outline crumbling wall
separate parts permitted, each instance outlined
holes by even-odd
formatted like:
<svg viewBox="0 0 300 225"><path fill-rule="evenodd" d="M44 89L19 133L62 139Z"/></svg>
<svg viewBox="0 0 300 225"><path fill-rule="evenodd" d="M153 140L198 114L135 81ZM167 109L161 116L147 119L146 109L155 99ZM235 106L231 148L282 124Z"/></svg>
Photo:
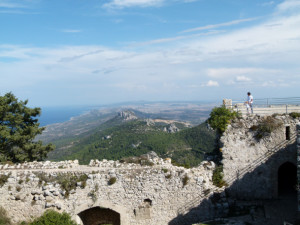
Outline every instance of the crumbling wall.
<svg viewBox="0 0 300 225"><path fill-rule="evenodd" d="M222 161L223 165L224 179L229 184L228 193L235 197L243 199L265 199L276 198L278 195L278 169L284 162L290 162L296 165L296 142L295 144L296 125L300 120L294 119L288 115L282 115L266 116L252 115L250 116L244 116L240 119L236 119L228 128L223 135L220 140L221 149L223 157ZM270 134L265 133L262 138L257 127L267 119L276 123L280 124L277 129L273 130Z"/></svg>
<svg viewBox="0 0 300 225"><path fill-rule="evenodd" d="M213 162L204 162L198 167L190 169L173 166L169 160L164 160L153 156L148 158L154 166L145 166L129 163L121 163L117 161L92 161L89 166L79 165L77 161L53 162L35 162L16 165L2 165L0 169L0 188L0 206L4 207L14 222L26 221L39 216L47 209L53 209L70 213L78 222L82 222L78 215L84 211L96 207L106 208L120 214L120 221L122 225L165 224L178 216L178 209L199 197L203 190L212 190L212 172L215 166ZM200 219L211 218L211 212L202 210L197 213ZM183 182L183 177L189 177L185 185ZM73 178L73 185L67 185Z"/></svg>

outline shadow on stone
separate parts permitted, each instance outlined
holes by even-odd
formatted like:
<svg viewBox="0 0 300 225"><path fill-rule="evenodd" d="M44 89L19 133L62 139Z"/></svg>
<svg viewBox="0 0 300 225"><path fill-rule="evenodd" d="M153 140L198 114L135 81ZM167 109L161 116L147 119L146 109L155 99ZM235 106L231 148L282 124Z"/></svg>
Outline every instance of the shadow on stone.
<svg viewBox="0 0 300 225"><path fill-rule="evenodd" d="M97 207L93 207L93 208L88 209L81 212L78 215L81 219L84 225L100 225L105 224L118 225L122 224L120 222L120 214L110 209L106 208Z"/></svg>
<svg viewBox="0 0 300 225"><path fill-rule="evenodd" d="M296 142L285 146L281 148L260 163L256 163L254 167L250 167L239 177L232 177L233 183L225 189L226 190L218 195L227 196L227 199L231 199L227 204L227 210L218 201L213 193L207 194L204 200L197 200L201 203L193 207L187 206L187 211L184 215L179 215L168 223L170 225L191 225L203 221L223 217L228 217L230 214L230 208L239 201L259 203L264 210L264 214L265 224L270 224L274 225L281 224L285 221L292 223L296 221L297 211L297 193L296 195L295 185L297 181L296 162ZM260 224L255 222L256 218L251 215L253 224Z"/></svg>

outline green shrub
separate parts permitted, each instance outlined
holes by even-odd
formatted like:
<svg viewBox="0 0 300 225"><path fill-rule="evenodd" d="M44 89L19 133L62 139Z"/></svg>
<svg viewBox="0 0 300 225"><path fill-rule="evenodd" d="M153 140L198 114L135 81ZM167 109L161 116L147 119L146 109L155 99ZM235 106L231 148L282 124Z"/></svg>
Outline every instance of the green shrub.
<svg viewBox="0 0 300 225"><path fill-rule="evenodd" d="M72 220L70 215L64 212L65 213L59 213L53 210L48 210L44 212L44 214L40 217L35 219L33 222L29 223L29 225L77 225L75 221Z"/></svg>
<svg viewBox="0 0 300 225"><path fill-rule="evenodd" d="M0 207L0 225L12 225L12 221L11 223L10 218L8 218L6 210L2 207Z"/></svg>
<svg viewBox="0 0 300 225"><path fill-rule="evenodd" d="M10 176L6 175L2 174L1 176L0 174L0 187L2 187L7 181L9 177Z"/></svg>
<svg viewBox="0 0 300 225"><path fill-rule="evenodd" d="M169 174L165 176L165 178L170 179L172 176L173 175Z"/></svg>
<svg viewBox="0 0 300 225"><path fill-rule="evenodd" d="M108 182L109 185L113 185L116 181L116 177L111 177Z"/></svg>
<svg viewBox="0 0 300 225"><path fill-rule="evenodd" d="M27 184L30 180L29 175L27 175L25 181Z"/></svg>
<svg viewBox="0 0 300 225"><path fill-rule="evenodd" d="M220 106L222 107L217 107L213 108L210 114L210 116L208 120L209 125L214 129L221 134L225 131L227 127L233 119L240 117L240 113L227 108L224 106Z"/></svg>
<svg viewBox="0 0 300 225"><path fill-rule="evenodd" d="M223 179L224 176L223 171L223 166L217 166L213 172L212 180L214 185L218 187L222 187L227 185L225 181Z"/></svg>
<svg viewBox="0 0 300 225"><path fill-rule="evenodd" d="M91 197L93 202L95 203L97 200L97 193L99 189L99 185L97 183L94 188L91 192L88 193L88 196Z"/></svg>
<svg viewBox="0 0 300 225"><path fill-rule="evenodd" d="M253 125L250 129L251 131L255 131L256 132L255 137L258 139L260 139L269 135L274 131L280 127L282 126L282 122L279 120L271 116L269 116L265 118L257 125Z"/></svg>
<svg viewBox="0 0 300 225"><path fill-rule="evenodd" d="M300 117L300 113L298 112L292 112L288 114L290 115L290 116L295 119Z"/></svg>
<svg viewBox="0 0 300 225"><path fill-rule="evenodd" d="M189 178L186 174L182 179L183 187L187 185L189 180Z"/></svg>

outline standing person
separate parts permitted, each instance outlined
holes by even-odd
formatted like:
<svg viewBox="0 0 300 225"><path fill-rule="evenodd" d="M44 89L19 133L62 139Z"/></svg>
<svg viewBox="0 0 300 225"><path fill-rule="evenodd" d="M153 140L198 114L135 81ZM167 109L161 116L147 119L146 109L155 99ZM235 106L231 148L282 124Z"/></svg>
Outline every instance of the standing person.
<svg viewBox="0 0 300 225"><path fill-rule="evenodd" d="M249 91L247 94L248 95L247 100L245 103L247 108L247 114L250 114L250 112L249 112L251 108L251 114L253 114L253 97Z"/></svg>

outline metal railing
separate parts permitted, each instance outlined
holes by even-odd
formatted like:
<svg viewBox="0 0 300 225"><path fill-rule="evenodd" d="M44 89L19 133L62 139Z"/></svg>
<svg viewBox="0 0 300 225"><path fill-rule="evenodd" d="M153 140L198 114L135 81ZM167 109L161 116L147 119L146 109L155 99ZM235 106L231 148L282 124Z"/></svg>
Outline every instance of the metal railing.
<svg viewBox="0 0 300 225"><path fill-rule="evenodd" d="M285 148L287 145L292 144L295 142L297 135L295 132L290 138L290 140L286 140L282 142L266 152L266 153L262 155L255 160L250 164L239 170L236 176L237 177L231 176L231 178L227 180L226 179L227 185L231 185L237 180L241 178L241 176L245 175L246 173L250 172L258 166L265 162L268 158L281 149ZM190 210L195 207L197 207L202 200L210 195L215 190L211 190L205 194L206 190L204 190L194 200L187 203L183 206L178 209L177 213L178 215L182 215L189 210ZM179 224L183 225L186 224L190 224L190 219L181 217L179 220Z"/></svg>
<svg viewBox="0 0 300 225"><path fill-rule="evenodd" d="M293 112L300 112L300 97L290 97L288 98L268 98L254 99L252 106L253 108L253 113L256 114L261 114L261 115L278 113L279 114L287 114ZM246 107L245 100L232 100L232 105L226 107L230 107L237 111L239 111L243 114L247 114L247 109Z"/></svg>

